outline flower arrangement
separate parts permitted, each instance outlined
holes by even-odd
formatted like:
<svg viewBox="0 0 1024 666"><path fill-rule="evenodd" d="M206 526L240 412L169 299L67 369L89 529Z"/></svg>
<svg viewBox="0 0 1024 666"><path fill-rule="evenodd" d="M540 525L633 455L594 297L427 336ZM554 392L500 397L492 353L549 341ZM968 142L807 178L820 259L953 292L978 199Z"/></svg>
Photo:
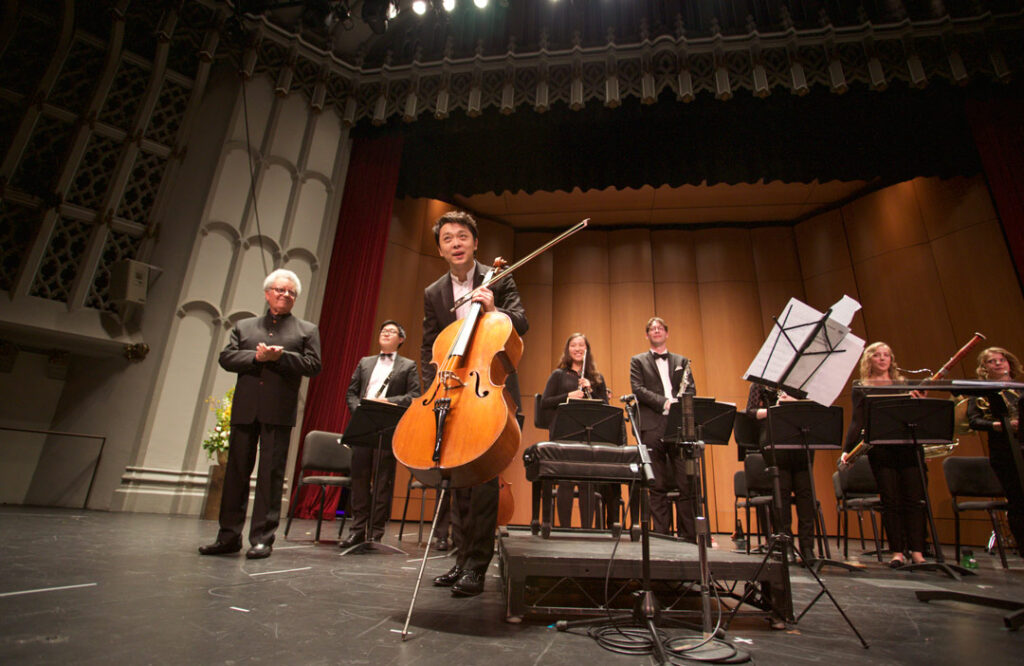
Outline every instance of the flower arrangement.
<svg viewBox="0 0 1024 666"><path fill-rule="evenodd" d="M210 409L216 416L216 421L213 428L203 441L202 446L210 460L217 459L222 451L226 455L229 443L231 412L234 389L228 390L223 398L218 400L211 396L205 401L210 404Z"/></svg>

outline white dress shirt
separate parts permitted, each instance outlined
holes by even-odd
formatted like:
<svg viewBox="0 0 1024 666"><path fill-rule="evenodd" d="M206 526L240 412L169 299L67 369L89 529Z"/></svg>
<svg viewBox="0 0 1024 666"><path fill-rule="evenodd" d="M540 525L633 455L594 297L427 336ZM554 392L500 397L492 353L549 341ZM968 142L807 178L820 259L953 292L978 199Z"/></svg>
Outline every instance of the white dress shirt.
<svg viewBox="0 0 1024 666"><path fill-rule="evenodd" d="M378 357L363 397L372 398L376 398L385 381L390 375L394 366L394 353L387 354L381 353Z"/></svg>

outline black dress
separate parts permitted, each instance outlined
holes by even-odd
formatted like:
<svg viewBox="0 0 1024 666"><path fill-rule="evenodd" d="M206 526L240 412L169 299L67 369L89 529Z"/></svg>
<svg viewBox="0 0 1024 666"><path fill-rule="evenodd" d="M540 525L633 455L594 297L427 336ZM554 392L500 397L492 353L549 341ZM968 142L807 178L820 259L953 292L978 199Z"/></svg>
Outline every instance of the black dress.
<svg viewBox="0 0 1024 666"><path fill-rule="evenodd" d="M970 426L973 430L988 432L988 442L990 463L1001 483L1009 505L1007 517L1010 529L1018 546L1019 551L1024 552L1024 495L1007 434L1003 430L998 431L994 430L995 418L988 406L987 399L970 398L968 405L968 418ZM1014 391L1008 390L1003 392L1003 397L1012 418L1019 415L1019 404L1020 396Z"/></svg>
<svg viewBox="0 0 1024 666"><path fill-rule="evenodd" d="M874 447L867 452L870 465L878 487L882 506L882 518L892 553L923 552L925 547L925 491L922 485L918 461L918 454L913 445L886 445ZM861 441L866 411L864 390L854 390L851 420L845 439L844 451L849 452Z"/></svg>
<svg viewBox="0 0 1024 666"><path fill-rule="evenodd" d="M568 528L571 524L572 506L574 494L574 489L578 489L581 522L582 527L587 528L593 527L594 519L594 501L595 483L585 483L559 482L556 494L558 521L560 526ZM557 368L550 375L541 398L541 408L544 420L551 423L558 405L566 402L568 394L578 389L580 377L576 370ZM608 403L606 386L601 376L591 378L591 389L593 398ZM608 491L604 486L612 484L601 484L604 496ZM549 426L549 437L553 439L553 430ZM615 489L620 490L616 484Z"/></svg>

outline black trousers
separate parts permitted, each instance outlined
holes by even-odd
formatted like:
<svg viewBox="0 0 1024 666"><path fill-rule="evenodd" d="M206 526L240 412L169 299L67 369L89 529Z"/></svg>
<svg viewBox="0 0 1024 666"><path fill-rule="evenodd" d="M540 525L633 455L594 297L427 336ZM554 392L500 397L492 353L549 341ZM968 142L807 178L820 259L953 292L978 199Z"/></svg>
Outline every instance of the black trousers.
<svg viewBox="0 0 1024 666"><path fill-rule="evenodd" d="M900 553L909 551L924 552L926 539L924 498L925 491L922 485L918 461L918 454L913 445L880 445L872 448L868 453L870 465L878 487L882 506L882 517L892 553Z"/></svg>
<svg viewBox="0 0 1024 666"><path fill-rule="evenodd" d="M816 508L811 486L810 471L806 452L802 450L776 450L775 455L778 468L782 504L780 508L782 524L776 527L776 531L785 531L792 534L791 496L795 500L797 515L797 531L800 549L804 552L813 549L814 543ZM769 462L772 456L768 454Z"/></svg>
<svg viewBox="0 0 1024 666"><path fill-rule="evenodd" d="M373 523L369 536L377 541L382 538L391 509L396 467L396 461L389 449L382 451L374 487L370 488L373 471L374 447L355 447L352 454L351 485L351 499L353 519L350 529L352 534L365 532L370 519L372 494Z"/></svg>
<svg viewBox="0 0 1024 666"><path fill-rule="evenodd" d="M452 494L451 519L454 543L458 549L456 565L465 570L473 570L482 575L485 574L494 553L499 499L499 485L497 477L489 481L473 487L455 489Z"/></svg>
<svg viewBox="0 0 1024 666"><path fill-rule="evenodd" d="M594 499L595 483L577 483L560 481L557 488L556 499L558 522L561 527L571 527L572 506L574 495L574 488L578 487L581 522L581 528L593 528L594 510Z"/></svg>
<svg viewBox="0 0 1024 666"><path fill-rule="evenodd" d="M989 440L990 462L1003 488L1009 506L1007 517L1010 529L1017 544L1018 552L1024 553L1024 489L1021 488L1020 481L1008 441L999 441L990 435Z"/></svg>
<svg viewBox="0 0 1024 666"><path fill-rule="evenodd" d="M262 424L256 422L249 424L231 424L229 450L219 516L220 529L217 540L223 542L240 541L247 510L251 474L256 463L258 451L259 461L253 508L249 532L249 544L272 544L280 518L283 484L292 427Z"/></svg>
<svg viewBox="0 0 1024 666"><path fill-rule="evenodd" d="M641 434L650 451L655 480L654 486L650 492L650 504L654 531L665 534L672 534L672 503L667 496L668 491L677 489L681 496L675 503L678 526L678 536L695 541L695 501L693 484L687 472L687 465L693 463L685 458L676 447L663 444L660 440L661 433L657 431L647 431Z"/></svg>

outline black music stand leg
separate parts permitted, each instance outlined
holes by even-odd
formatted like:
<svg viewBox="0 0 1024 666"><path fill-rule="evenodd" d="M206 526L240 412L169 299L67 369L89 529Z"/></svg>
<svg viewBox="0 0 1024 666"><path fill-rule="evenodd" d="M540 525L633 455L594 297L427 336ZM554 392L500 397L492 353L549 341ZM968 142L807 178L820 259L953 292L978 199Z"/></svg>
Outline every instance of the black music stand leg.
<svg viewBox="0 0 1024 666"><path fill-rule="evenodd" d="M945 574L956 581L960 581L962 575L977 575L976 572L956 564L950 564L946 563L939 541L928 490L923 451L917 440L916 432L911 428L918 469L924 495L924 509L931 535L932 545L936 562L910 563L900 567L900 571L910 571L919 570L938 571Z"/></svg>
<svg viewBox="0 0 1024 666"><path fill-rule="evenodd" d="M373 541L372 537L376 508L377 483L380 464L383 454L383 431L378 436L378 441L374 450L373 463L370 484L370 511L363 542L352 546L339 553L343 556L355 553L361 553L365 551L375 551L393 554L409 555L408 553L400 548L391 545ZM387 524L385 522L385 534Z"/></svg>
<svg viewBox="0 0 1024 666"><path fill-rule="evenodd" d="M804 434L803 448L807 459L810 490L814 504L814 518L816 527L819 555L825 555L803 564L816 575L825 566L831 566L853 572L866 572L863 567L836 560L831 559L826 537L824 540L824 548L822 548L822 541L824 533L824 522L820 504L817 499L816 488L814 476L813 460L810 447L806 439L807 433L805 429ZM802 553L800 555L803 561ZM799 548L795 549L799 552Z"/></svg>
<svg viewBox="0 0 1024 666"><path fill-rule="evenodd" d="M772 553L777 551L781 553L784 591L789 601L787 615L782 619L796 625L822 595L826 595L866 650L869 646L813 567L806 563L807 569L819 586L820 591L801 613L794 618L791 603L792 598L789 565L789 555L793 551L792 536L783 532L771 534L768 540L768 549L753 576L745 585L744 595L733 609L724 625L727 628L742 605L752 593L761 574L770 561ZM781 487L774 446L770 450L772 458L772 465L766 469L772 479L773 489L773 503L771 510L775 519L774 523L777 530L781 524ZM795 555L803 562L798 548Z"/></svg>

